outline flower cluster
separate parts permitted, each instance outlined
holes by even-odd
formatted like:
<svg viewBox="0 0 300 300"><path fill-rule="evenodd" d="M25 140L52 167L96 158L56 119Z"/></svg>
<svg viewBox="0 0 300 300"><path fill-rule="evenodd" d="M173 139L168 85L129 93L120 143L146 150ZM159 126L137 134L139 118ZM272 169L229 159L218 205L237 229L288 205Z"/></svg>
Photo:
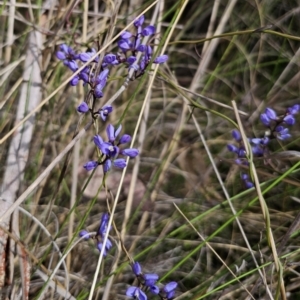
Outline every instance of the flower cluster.
<svg viewBox="0 0 300 300"><path fill-rule="evenodd" d="M121 145L131 142L131 136L127 134L122 135L118 141L118 143L116 140L122 128L121 124L116 130L113 125L109 124L106 130L108 141L106 142L98 135L94 136L93 140L95 144L101 153L100 157L98 161L90 161L85 164L84 167L87 171L94 169L99 165L103 165L104 173L107 173L110 169L112 165L121 169L126 166L126 160L123 158L116 158L120 155L127 156L131 158L136 157L139 153L138 149L133 148L129 148L121 149L120 146Z"/></svg>
<svg viewBox="0 0 300 300"><path fill-rule="evenodd" d="M140 300L146 300L148 299L145 292L142 290L150 290L151 294L159 295L163 299L173 299L175 295L175 290L177 286L177 282L170 282L160 289L156 284L159 278L159 277L156 273L150 274L143 274L139 263L135 262L132 266L132 269L139 282L139 286L131 286L127 289L126 294L129 297Z"/></svg>
<svg viewBox="0 0 300 300"><path fill-rule="evenodd" d="M291 137L289 130L290 129L285 126L292 126L294 125L296 121L295 116L300 110L300 104L296 104L291 107L287 108L287 109L284 115L280 116L278 116L276 112L272 109L270 108L266 108L264 113L260 115L260 119L263 124L271 130L270 138L276 138L280 140L285 140Z"/></svg>
<svg viewBox="0 0 300 300"><path fill-rule="evenodd" d="M103 121L106 121L106 119L110 113L111 113L113 109L112 106L108 105L109 106L104 106L104 107L95 112L92 112L94 117L99 115ZM89 107L86 102L82 102L77 108L77 111L81 113L85 113L89 111L90 111Z"/></svg>
<svg viewBox="0 0 300 300"><path fill-rule="evenodd" d="M56 57L71 71L78 74L74 75L70 82L72 86L77 86L80 82L87 87L87 93L83 102L77 107L77 111L82 114L89 113L93 119L100 117L104 122L113 109L109 104L101 108L97 107L97 99L102 98L105 93L105 89L112 69L118 66L123 66L129 70L130 79L135 79L144 74L150 63L159 64L165 63L168 59L167 55L154 56L152 47L156 31L155 25L145 25L145 19L143 15L134 21L134 28L133 32L127 31L122 32L117 43L118 49L115 53L106 53L102 56L98 55L96 49L90 48L86 51L81 53L77 52L69 46L65 44L60 45L59 49L56 53ZM89 161L83 166L88 172L102 165L104 173L107 173L113 166L121 169L126 167L126 159L123 157L135 158L139 153L138 149L125 147L123 146L131 141L131 136L127 134L119 135L122 129L121 125L116 128L110 124L106 128L107 139L104 140L98 133L92 138L97 150L97 159ZM157 284L159 277L157 274L142 274L141 267L137 262L132 265L132 269L139 282L138 286L132 286L127 289L126 295L135 299L147 300L146 292L150 292L165 300L173 299L175 295L175 290L177 286L177 282L170 282L160 289ZM110 218L109 213L104 213L101 218L100 224L95 236L85 230L80 231L79 236L86 240L93 239L98 250L103 252L105 257L112 246L112 242L109 238L104 245L104 237L109 231L108 225ZM79 73L78 70L83 68Z"/></svg>
<svg viewBox="0 0 300 300"><path fill-rule="evenodd" d="M150 62L152 58L153 50L149 43L145 44L142 43L142 38L147 36L150 37L154 35L156 31L156 26L150 25L143 27L144 21L144 15L134 21L134 26L136 30L135 34L130 33L132 32L125 31L122 33L121 38L118 42L118 46L122 51L124 55L122 59L124 61L127 63L129 68L133 68L137 72L135 76L138 76L144 72ZM168 60L168 55L162 55L157 57L153 61L153 63L158 64L162 64ZM138 65L136 62L136 56L138 52L142 52L142 56Z"/></svg>
<svg viewBox="0 0 300 300"><path fill-rule="evenodd" d="M110 217L108 213L104 213L101 219L99 228L98 228L96 236L94 237L96 241L96 245L97 249L101 252L103 245L104 235L105 237L106 232L110 230L110 228L108 228L108 224L109 220ZM92 238L88 231L84 230L80 230L79 235L80 237L84 237L85 240ZM112 243L108 238L104 246L105 247L104 252L104 256L108 255L107 254L107 251L112 248Z"/></svg>
<svg viewBox="0 0 300 300"><path fill-rule="evenodd" d="M71 80L70 84L75 87L81 80L84 85L89 85L90 89L87 99L78 106L77 111L81 113L85 113L89 111L89 96L93 96L94 100L103 97L104 93L103 91L106 85L111 68L118 65L125 65L128 69L133 68L135 71L135 77L142 75L152 59L153 50L149 43L145 44L142 43L142 39L147 36L150 37L154 35L156 31L155 26L151 25L143 27L145 17L143 15L134 21L135 32L134 34L128 31L123 32L119 41L118 42L118 46L121 51L116 53L107 53L104 57L102 62L99 62L101 56L97 56L94 48L89 49L85 52L80 53L76 53L75 50L65 44L60 45L59 49L56 53L56 57L63 62L65 66L69 68L72 72L76 72L79 68L80 64L90 63ZM162 64L168 60L168 55L161 55L152 60L154 64ZM143 54L139 63L137 63L137 53L140 52ZM98 74L96 71L99 63L101 64L100 71ZM94 104L90 106L94 108ZM96 113L92 112L93 116ZM100 111L98 112L101 116Z"/></svg>
<svg viewBox="0 0 300 300"><path fill-rule="evenodd" d="M261 157L265 155L269 150L268 145L271 139L277 139L283 141L291 137L288 126L294 125L296 121L295 115L300 112L300 104L296 104L291 107L287 108L285 114L278 116L276 112L272 108L266 107L265 112L260 115L260 119L263 125L269 128L264 137L260 138L248 138L248 141L251 147L251 150L254 157ZM242 140L240 132L235 129L232 132L232 136L238 145L234 144L228 144L227 147L229 151L235 153L237 157L235 160L236 163L242 165L248 165L248 162L246 158L246 154L245 147ZM246 188L251 188L255 185L251 181L248 174L242 172L241 176Z"/></svg>

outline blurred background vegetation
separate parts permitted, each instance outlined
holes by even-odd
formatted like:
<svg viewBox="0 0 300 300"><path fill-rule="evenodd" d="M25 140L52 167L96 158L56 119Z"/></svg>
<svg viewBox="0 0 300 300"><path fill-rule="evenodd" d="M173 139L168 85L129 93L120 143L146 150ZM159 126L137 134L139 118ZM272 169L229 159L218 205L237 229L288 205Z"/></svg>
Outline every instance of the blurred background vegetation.
<svg viewBox="0 0 300 300"><path fill-rule="evenodd" d="M159 30L155 44L161 50L167 40L168 63L160 66L151 85L152 71L129 83L128 87L113 103L114 111L105 125L99 122L99 133L104 137L106 124L122 122L124 133L132 134L137 127L136 146L141 148L140 158L130 161L113 218L118 232L122 231L124 244L131 257L140 262L145 272L160 274L161 282L178 281L176 299L294 299L300 298L298 205L300 201L299 165L291 169L298 161L300 120L291 128L292 138L283 142L275 140L270 144L270 157L254 160L260 185L270 217L270 224L266 223L260 203L257 199L258 189L245 190L240 174L248 169L235 164L233 154L227 150L236 117L232 107L232 100L236 101L245 133L250 137L263 137L266 129L260 124L259 117L266 107L271 107L282 115L289 106L299 103L299 46L300 10L299 1L254 0L194 1L146 1L140 0L120 1L60 1L51 7L51 2L1 1L0 97L1 101L0 132L1 136L0 177L7 169L7 155L12 136L6 136L14 127L28 47L29 35L34 31L42 34L40 67L42 100L56 91L35 114L33 138L28 146L29 152L22 181L17 196L21 195L27 188L71 141L76 128L82 129L90 120L80 117L76 110L77 105L83 101L87 87L62 85L72 74L54 57L59 45L65 43L82 52L92 47L101 49L110 30L114 37L141 12L154 4L145 14L147 24L152 20ZM72 149L66 171L64 158L57 163L49 175L21 205L29 214L19 213L19 240L36 260L27 254L30 270L29 299L40 299L42 291L44 299L64 299L64 294L53 286L45 290L45 283L60 259L58 252L50 243L53 239L62 253L70 247L69 243L81 228L96 231L102 214L112 207L121 178L121 171L114 170L109 173L105 181L107 192L102 184L103 176L100 167L93 173L84 171L82 165L96 155L92 139L96 129L92 126L80 141L76 151ZM95 273L99 252L91 241L83 241L72 247L65 268L61 266L54 276L56 284L77 299L87 299ZM113 229L110 234L115 244L103 262L92 299L125 299L126 288L135 281L126 256L120 247L118 234ZM99 108L113 96L124 82L128 70L115 67L112 71ZM15 300L21 289L23 273L16 258L13 262L13 280L5 283L3 291ZM272 232L282 267L282 272L276 271L266 228ZM245 242L224 190L228 193L235 210L239 212L239 221L250 247ZM114 41L104 52L117 52L117 45ZM276 290L282 279L285 287L285 295ZM111 16L116 16L115 29L110 29ZM258 272L253 256L262 268L263 278ZM175 207L174 202L193 225L194 229ZM143 109L142 122L137 128L138 116ZM47 236L42 226L50 232L51 238ZM26 103L33 99L27 95ZM201 240L204 236L209 245ZM10 9L15 4L14 14ZM37 223L32 216L42 223Z"/></svg>

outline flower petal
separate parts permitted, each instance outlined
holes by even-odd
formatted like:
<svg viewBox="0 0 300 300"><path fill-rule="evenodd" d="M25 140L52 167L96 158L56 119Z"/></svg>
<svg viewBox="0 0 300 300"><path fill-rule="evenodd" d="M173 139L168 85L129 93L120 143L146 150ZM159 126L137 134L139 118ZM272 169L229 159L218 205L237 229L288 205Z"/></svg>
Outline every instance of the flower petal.
<svg viewBox="0 0 300 300"><path fill-rule="evenodd" d="M98 165L98 162L96 161L90 161L86 163L83 167L88 171L95 169Z"/></svg>
<svg viewBox="0 0 300 300"><path fill-rule="evenodd" d="M91 237L90 236L89 232L85 230L81 230L79 233L80 238L81 237L84 237L85 240L87 240Z"/></svg>
<svg viewBox="0 0 300 300"><path fill-rule="evenodd" d="M103 143L103 139L98 135L95 135L93 139L94 142L96 146L100 149L101 149L101 144Z"/></svg>
<svg viewBox="0 0 300 300"><path fill-rule="evenodd" d="M56 53L56 57L60 60L65 60L66 58L66 54L65 53L61 51L57 51Z"/></svg>
<svg viewBox="0 0 300 300"><path fill-rule="evenodd" d="M143 25L145 19L144 15L141 15L139 18L135 19L134 24L135 27L138 27Z"/></svg>
<svg viewBox="0 0 300 300"><path fill-rule="evenodd" d="M140 264L138 262L134 262L133 266L132 264L132 269L135 275L137 276L142 274L142 270Z"/></svg>
<svg viewBox="0 0 300 300"><path fill-rule="evenodd" d="M167 294L168 293L176 289L176 288L178 284L177 282L173 281L165 285L164 290Z"/></svg>
<svg viewBox="0 0 300 300"><path fill-rule="evenodd" d="M107 160L106 160L103 166L103 170L105 174L106 173L110 170L111 166L111 160L109 159Z"/></svg>
<svg viewBox="0 0 300 300"><path fill-rule="evenodd" d="M114 163L114 166L122 169L126 167L126 163L125 159L115 159L113 163Z"/></svg>
<svg viewBox="0 0 300 300"><path fill-rule="evenodd" d="M89 108L86 102L82 102L77 108L77 111L81 113L85 113L90 110L89 109Z"/></svg>
<svg viewBox="0 0 300 300"><path fill-rule="evenodd" d="M274 120L278 119L277 118L277 112L276 114L275 110L272 109L267 107L265 110L265 112L269 119Z"/></svg>
<svg viewBox="0 0 300 300"><path fill-rule="evenodd" d="M295 124L296 120L295 119L292 115L288 115L286 116L285 116L283 120L286 124L291 126Z"/></svg>
<svg viewBox="0 0 300 300"><path fill-rule="evenodd" d="M139 154L139 150L134 148L129 148L127 149L123 149L121 152L122 154L130 157L130 158L134 158L135 157Z"/></svg>
<svg viewBox="0 0 300 300"><path fill-rule="evenodd" d="M156 30L155 26L151 25L149 25L145 27L142 31L142 35L145 36L153 35L154 34Z"/></svg>
<svg viewBox="0 0 300 300"><path fill-rule="evenodd" d="M120 138L119 143L119 144L123 144L128 143L131 141L131 136L127 134L125 134Z"/></svg>
<svg viewBox="0 0 300 300"><path fill-rule="evenodd" d="M106 129L106 131L108 139L110 142L114 142L115 140L115 130L113 125L109 124Z"/></svg>
<svg viewBox="0 0 300 300"><path fill-rule="evenodd" d="M165 63L168 59L168 55L163 55L156 57L153 62L153 63L160 64Z"/></svg>

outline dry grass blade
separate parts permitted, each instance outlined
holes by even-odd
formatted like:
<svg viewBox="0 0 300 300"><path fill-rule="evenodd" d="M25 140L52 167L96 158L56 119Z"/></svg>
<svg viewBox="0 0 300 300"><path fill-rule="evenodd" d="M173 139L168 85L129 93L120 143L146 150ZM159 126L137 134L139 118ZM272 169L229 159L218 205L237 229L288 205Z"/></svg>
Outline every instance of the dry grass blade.
<svg viewBox="0 0 300 300"><path fill-rule="evenodd" d="M1 222L6 218L22 203L27 199L27 198L39 185L50 173L53 169L63 158L74 146L79 139L83 137L88 129L91 125L93 123L89 123L86 127L87 128L82 129L78 134L65 148L51 163L27 189L19 197L14 203L10 205L0 218L0 222Z"/></svg>
<svg viewBox="0 0 300 300"><path fill-rule="evenodd" d="M197 234L200 238L214 254L222 263L228 270L233 276L235 278L236 278L238 282L242 285L242 287L247 293L250 297L251 299L255 299L253 296L243 283L238 279L237 278L236 275L229 267L226 263L218 254L210 244L210 243L206 241L203 235L199 233L199 232L185 215L175 203L173 203L173 204L177 210L191 227Z"/></svg>
<svg viewBox="0 0 300 300"><path fill-rule="evenodd" d="M2 196L1 194L2 200L0 204L1 218L1 226L7 229L9 228L9 216L4 217L4 215L8 209L12 206L15 201L17 193L21 185L24 175L25 166L29 155L29 147L31 143L35 122L34 114L33 116L24 123L22 128L18 128L10 144L4 176L1 188ZM28 47L25 59L23 78L23 83L20 94L17 115L15 122L17 124L29 112L35 109L39 104L41 100L41 86L42 82L41 75L41 60L42 34L36 31L32 31L28 37ZM22 286L24 299L28 299L29 283L29 274L26 259L23 260L22 266L28 271L23 272L25 279ZM1 234L0 249L0 257L4 257L6 238L5 234ZM0 282L4 283L4 274L0 273ZM13 231L18 232L17 228L12 228Z"/></svg>

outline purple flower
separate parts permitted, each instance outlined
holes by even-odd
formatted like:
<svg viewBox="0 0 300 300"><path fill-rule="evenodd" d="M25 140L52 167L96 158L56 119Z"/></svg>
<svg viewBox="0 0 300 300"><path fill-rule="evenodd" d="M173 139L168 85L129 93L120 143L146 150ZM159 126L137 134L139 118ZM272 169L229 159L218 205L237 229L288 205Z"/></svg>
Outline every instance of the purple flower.
<svg viewBox="0 0 300 300"><path fill-rule="evenodd" d="M253 186L254 188L254 185L251 181L248 174L244 173L243 174L242 172L241 177L244 182L245 187L248 189L252 188Z"/></svg>
<svg viewBox="0 0 300 300"><path fill-rule="evenodd" d="M129 31L125 31L121 34L121 38L125 40L130 39L132 37L132 33L128 32Z"/></svg>
<svg viewBox="0 0 300 300"><path fill-rule="evenodd" d="M137 276L142 275L142 270L140 264L138 262L134 262L132 266L133 273Z"/></svg>
<svg viewBox="0 0 300 300"><path fill-rule="evenodd" d="M110 170L111 166L111 160L109 159L107 159L103 165L103 169L104 173L106 173Z"/></svg>
<svg viewBox="0 0 300 300"><path fill-rule="evenodd" d="M79 237L84 237L85 241L86 240L90 239L91 236L90 236L89 232L85 230L81 230L79 233Z"/></svg>
<svg viewBox="0 0 300 300"><path fill-rule="evenodd" d="M70 69L74 72L78 70L79 66L78 68L78 65L76 61L69 61L68 65Z"/></svg>
<svg viewBox="0 0 300 300"><path fill-rule="evenodd" d="M76 72L78 69L78 65L76 61L71 60L69 61L70 60L65 60L64 63L64 65L68 67L71 71Z"/></svg>
<svg viewBox="0 0 300 300"><path fill-rule="evenodd" d="M131 141L131 136L127 134L126 134L122 135L122 136L119 141L119 144L123 144L128 143Z"/></svg>
<svg viewBox="0 0 300 300"><path fill-rule="evenodd" d="M134 24L135 27L139 27L143 25L145 19L144 15L141 15L139 18L135 19Z"/></svg>
<svg viewBox="0 0 300 300"><path fill-rule="evenodd" d="M288 128L284 128L281 126L279 127L282 127L280 131L278 131L277 138L280 140L285 140L291 137L291 134L289 134L289 130Z"/></svg>
<svg viewBox="0 0 300 300"><path fill-rule="evenodd" d="M76 86L79 82L80 79L78 75L77 75L71 79L70 83L72 86Z"/></svg>
<svg viewBox="0 0 300 300"><path fill-rule="evenodd" d="M236 145L229 144L228 143L227 148L230 152L238 153L239 150L238 147L234 146Z"/></svg>
<svg viewBox="0 0 300 300"><path fill-rule="evenodd" d="M160 290L158 286L154 285L152 285L150 286L150 290L153 294L157 294L155 295L159 294Z"/></svg>
<svg viewBox="0 0 300 300"><path fill-rule="evenodd" d="M101 98L103 96L103 92L102 91L106 84L108 75L109 73L109 69L105 69L98 75L94 83L95 83L95 85L94 94L96 98Z"/></svg>
<svg viewBox="0 0 300 300"><path fill-rule="evenodd" d="M256 145L251 148L252 150L252 154L253 152L254 156L263 156L264 152L264 150L260 145Z"/></svg>
<svg viewBox="0 0 300 300"><path fill-rule="evenodd" d="M116 55L114 54L107 54L104 56L104 60L103 58L104 62L106 62L107 64L111 64L116 58Z"/></svg>
<svg viewBox="0 0 300 300"><path fill-rule="evenodd" d="M82 62L86 62L90 60L91 56L92 56L90 52L85 52L80 54L79 53L79 58Z"/></svg>
<svg viewBox="0 0 300 300"><path fill-rule="evenodd" d="M147 45L146 51L145 51L148 58L149 59L150 59L153 52L152 47L149 45Z"/></svg>
<svg viewBox="0 0 300 300"><path fill-rule="evenodd" d="M245 185L247 189L253 188L254 186L254 184L250 181L245 181Z"/></svg>
<svg viewBox="0 0 300 300"><path fill-rule="evenodd" d="M134 49L137 50L137 49L141 43L142 39L141 41L141 38L139 34L135 40Z"/></svg>
<svg viewBox="0 0 300 300"><path fill-rule="evenodd" d="M149 36L154 34L156 30L155 26L151 25L146 26L141 32L143 36Z"/></svg>
<svg viewBox="0 0 300 300"><path fill-rule="evenodd" d="M117 59L115 54L109 54L105 55L105 56L103 61L108 64L115 64L115 62Z"/></svg>
<svg viewBox="0 0 300 300"><path fill-rule="evenodd" d="M283 119L283 120L286 124L290 126L294 125L296 121L294 117L291 115L286 115Z"/></svg>
<svg viewBox="0 0 300 300"><path fill-rule="evenodd" d="M168 59L168 55L163 55L156 57L153 62L153 63L160 64L165 63Z"/></svg>
<svg viewBox="0 0 300 300"><path fill-rule="evenodd" d="M100 225L98 230L98 234L102 236L104 238L105 235L107 231L108 227L109 218L110 218L108 213L104 213L101 218Z"/></svg>
<svg viewBox="0 0 300 300"><path fill-rule="evenodd" d="M60 46L60 50L66 53L67 54L71 53L73 51L71 47L70 47L65 44L61 44Z"/></svg>
<svg viewBox="0 0 300 300"><path fill-rule="evenodd" d="M103 247L103 243L102 242L98 242L97 244L97 248L99 251L100 253ZM104 258L107 254L106 248L104 248L103 254Z"/></svg>
<svg viewBox="0 0 300 300"><path fill-rule="evenodd" d="M240 147L238 151L238 157L242 158L246 157L246 152L244 148L242 147Z"/></svg>
<svg viewBox="0 0 300 300"><path fill-rule="evenodd" d="M142 56L141 60L140 61L139 69L142 71L144 71L148 63L148 61L145 56Z"/></svg>
<svg viewBox="0 0 300 300"><path fill-rule="evenodd" d="M101 149L101 144L103 143L103 139L98 135L95 135L93 139L94 142L99 149Z"/></svg>
<svg viewBox="0 0 300 300"><path fill-rule="evenodd" d="M78 56L73 49L65 44L61 44L63 45L60 45L60 50L56 52L56 56L59 60L63 60L63 63L73 71L74 71L75 66L77 65L75 61L77 58L78 60ZM75 71L79 68L77 66L77 68Z"/></svg>
<svg viewBox="0 0 300 300"><path fill-rule="evenodd" d="M110 217L108 213L104 213L101 218L100 224L97 232L101 239L104 239L105 235L110 228L108 228L109 219ZM112 243L108 238L105 245L104 254L105 257L107 253L107 251L112 247ZM97 247L100 252L103 246L103 242L98 240ZM97 239L99 240L99 238Z"/></svg>
<svg viewBox="0 0 300 300"><path fill-rule="evenodd" d="M174 297L175 293L175 289L176 289L178 284L177 283L177 282L172 281L174 282L171 282L165 285L164 289L163 289L167 296L167 299L172 299Z"/></svg>
<svg viewBox="0 0 300 300"><path fill-rule="evenodd" d="M107 250L110 250L112 247L112 243L108 238L105 245L105 246Z"/></svg>
<svg viewBox="0 0 300 300"><path fill-rule="evenodd" d="M138 149L133 148L129 148L127 149L123 149L121 152L122 155L125 155L131 157L129 158L133 158L136 157L139 153Z"/></svg>
<svg viewBox="0 0 300 300"><path fill-rule="evenodd" d="M95 81L96 85L102 85L104 87L106 83L107 78L109 73L109 68L108 70L107 68L103 70L97 77Z"/></svg>
<svg viewBox="0 0 300 300"><path fill-rule="evenodd" d="M177 282L173 281L169 282L169 283L165 285L164 290L167 294L168 293L176 289L178 284Z"/></svg>
<svg viewBox="0 0 300 300"><path fill-rule="evenodd" d="M119 158L121 159L115 159L113 162L114 166L122 169L126 167L126 163L125 159Z"/></svg>
<svg viewBox="0 0 300 300"><path fill-rule="evenodd" d="M88 66L84 68L78 75L81 80L83 80L84 83L88 83L89 81L89 75L90 69Z"/></svg>
<svg viewBox="0 0 300 300"><path fill-rule="evenodd" d="M300 109L300 104L296 104L291 107L287 109L287 111L288 113L293 115L299 113Z"/></svg>
<svg viewBox="0 0 300 300"><path fill-rule="evenodd" d="M285 129L283 126L280 125L276 127L275 130L276 132L280 132Z"/></svg>
<svg viewBox="0 0 300 300"><path fill-rule="evenodd" d="M147 46L143 44L140 44L137 48L136 46L136 50L140 52L145 52L147 50Z"/></svg>
<svg viewBox="0 0 300 300"><path fill-rule="evenodd" d="M249 175L245 173L241 173L241 179L244 180L248 180L249 179Z"/></svg>
<svg viewBox="0 0 300 300"><path fill-rule="evenodd" d="M97 98L102 98L103 96L103 92L101 87L96 86L95 90L94 91L94 96Z"/></svg>
<svg viewBox="0 0 300 300"><path fill-rule="evenodd" d="M274 110L270 108L266 108L265 111L265 113L269 119L273 120L277 120L277 114Z"/></svg>
<svg viewBox="0 0 300 300"><path fill-rule="evenodd" d="M250 142L256 145L257 145L261 144L262 139L258 138L254 138L250 139Z"/></svg>
<svg viewBox="0 0 300 300"><path fill-rule="evenodd" d="M151 274L144 274L145 285L149 287L153 286L159 278L159 276L158 275L154 273L149 273Z"/></svg>
<svg viewBox="0 0 300 300"><path fill-rule="evenodd" d="M103 108L99 110L99 113L103 121L106 121L107 116L111 113L113 109L112 106L104 106Z"/></svg>
<svg viewBox="0 0 300 300"><path fill-rule="evenodd" d="M108 142L103 142L100 146L100 148L101 152L107 156L107 157L112 158L116 157L119 152L119 148L118 147L113 145L112 143Z"/></svg>
<svg viewBox="0 0 300 300"><path fill-rule="evenodd" d="M255 138L249 139L249 143L250 142L255 145L260 145L264 146L268 144L269 142L269 138L267 137L263 137L265 138Z"/></svg>
<svg viewBox="0 0 300 300"><path fill-rule="evenodd" d="M235 128L232 132L232 137L238 142L240 142L242 140L240 132L236 129Z"/></svg>
<svg viewBox="0 0 300 300"><path fill-rule="evenodd" d="M105 245L105 248L103 254L105 256L107 255L107 251L112 247L112 244L110 240L108 238ZM103 246L103 242L98 242L97 244L97 248L99 251L100 253L101 251Z"/></svg>
<svg viewBox="0 0 300 300"><path fill-rule="evenodd" d="M121 124L115 131L115 127L114 129L113 125L109 124L107 127L106 131L108 138L110 142L114 142L116 138L120 132L122 128Z"/></svg>
<svg viewBox="0 0 300 300"><path fill-rule="evenodd" d="M146 295L140 288L133 286L132 286L127 289L126 294L129 297L131 297L137 300L147 300L147 296Z"/></svg>
<svg viewBox="0 0 300 300"><path fill-rule="evenodd" d="M96 53L96 51L93 47L90 51L84 52L79 54L79 58L83 63L88 62ZM99 61L99 57L95 57L93 61L97 63Z"/></svg>
<svg viewBox="0 0 300 300"><path fill-rule="evenodd" d="M133 64L129 66L129 69L135 69L133 70L137 71L139 70L139 66L137 64Z"/></svg>
<svg viewBox="0 0 300 300"><path fill-rule="evenodd" d="M167 296L166 296L168 300L173 299L175 295L175 291L173 290L172 292L171 290L168 294L167 292Z"/></svg>
<svg viewBox="0 0 300 300"><path fill-rule="evenodd" d="M127 58L127 62L130 64L128 65L132 65L136 60L136 57L134 56L130 56Z"/></svg>
<svg viewBox="0 0 300 300"><path fill-rule="evenodd" d="M145 285L149 287L152 293L157 294L159 293L159 288L155 285L156 281L160 278L159 277L157 274L144 274Z"/></svg>
<svg viewBox="0 0 300 300"><path fill-rule="evenodd" d="M262 123L266 126L269 126L271 121L269 117L268 118L267 114L264 113L260 115L260 119Z"/></svg>
<svg viewBox="0 0 300 300"><path fill-rule="evenodd" d="M88 171L95 169L99 164L97 161L90 161L86 163L83 167Z"/></svg>
<svg viewBox="0 0 300 300"><path fill-rule="evenodd" d="M239 158L237 158L236 160L235 158L235 163L239 165L242 165L243 161Z"/></svg>
<svg viewBox="0 0 300 300"><path fill-rule="evenodd" d="M89 111L89 108L86 102L82 102L77 108L77 111L81 113L85 113Z"/></svg>
<svg viewBox="0 0 300 300"><path fill-rule="evenodd" d="M132 42L131 44L130 40L126 39L122 39L118 41L118 45L121 50L125 53L131 49L132 47Z"/></svg>
<svg viewBox="0 0 300 300"><path fill-rule="evenodd" d="M269 143L270 139L267 137L265 137L261 139L261 144L265 146L266 145Z"/></svg>
<svg viewBox="0 0 300 300"><path fill-rule="evenodd" d="M109 124L106 129L107 135L109 142L104 141L99 135L95 135L93 139L95 145L99 148L102 153L102 162L98 163L99 162L87 162L84 166L88 171L94 168L94 163L101 164L103 165L104 174L108 172L113 164L114 166L122 169L126 167L126 160L123 158L117 158L119 154L132 158L136 157L139 153L138 149L133 148L121 149L120 151L119 145L129 142L131 139L130 135L124 134L120 139L118 144L116 141L116 139L122 128L121 124L116 130L113 125ZM111 106L107 107L108 111L112 110Z"/></svg>
<svg viewBox="0 0 300 300"><path fill-rule="evenodd" d="M87 67L85 68L77 75L71 79L70 83L72 86L76 86L78 84L80 79L84 81L84 84L89 82L89 73L90 69L91 68Z"/></svg>
<svg viewBox="0 0 300 300"><path fill-rule="evenodd" d="M65 60L67 58L66 54L62 51L57 51L56 53L56 57L60 60Z"/></svg>

